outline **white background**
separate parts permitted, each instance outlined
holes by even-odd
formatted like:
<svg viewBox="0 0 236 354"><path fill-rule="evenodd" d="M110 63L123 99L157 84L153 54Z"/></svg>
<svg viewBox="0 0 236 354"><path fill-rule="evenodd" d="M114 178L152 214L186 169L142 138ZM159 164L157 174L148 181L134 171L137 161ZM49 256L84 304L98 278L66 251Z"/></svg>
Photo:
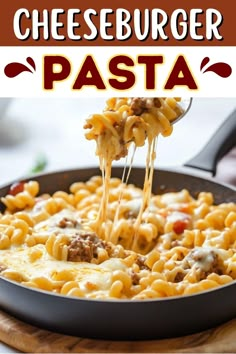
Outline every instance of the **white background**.
<svg viewBox="0 0 236 354"><path fill-rule="evenodd" d="M99 113L104 106L106 98L90 98L68 99L64 98L44 99L25 98L12 100L8 109L0 118L0 185L27 175L39 153L45 154L48 161L47 171L74 168L85 166L98 166L98 160L95 154L95 142L85 140L83 126L86 118L92 113ZM177 166L183 164L200 150L229 114L236 106L236 98L210 98L194 98L191 109L185 118L174 126L174 133L168 138L159 138L156 167ZM136 152L135 165L144 165L146 149L142 148Z"/></svg>

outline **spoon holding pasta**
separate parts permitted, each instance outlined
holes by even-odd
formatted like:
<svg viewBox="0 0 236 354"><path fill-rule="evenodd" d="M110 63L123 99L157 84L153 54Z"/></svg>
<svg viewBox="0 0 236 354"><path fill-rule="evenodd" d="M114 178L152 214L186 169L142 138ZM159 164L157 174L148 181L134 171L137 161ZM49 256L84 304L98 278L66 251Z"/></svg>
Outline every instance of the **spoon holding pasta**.
<svg viewBox="0 0 236 354"><path fill-rule="evenodd" d="M102 228L105 222L108 230L107 219L107 211L109 199L109 187L111 176L112 161L119 160L123 157L127 157L130 145L134 144L134 151L139 147L144 146L147 140L148 145L142 203L134 226L135 230L132 249L135 249L135 246L139 228L144 210L148 208L151 192L155 159L156 155L156 144L158 135L169 136L172 132L173 128L173 124L183 118L190 108L193 99L183 100L180 98L153 98L140 97L128 98L124 97L120 98L111 98L107 100L105 110L99 114L92 114L86 121L84 128L87 130L85 134L87 140L96 140L96 154L98 155L103 179L103 194L100 207L97 218L93 227L99 236L103 234ZM109 232L109 236L108 240L112 238L114 233L114 227ZM115 219L118 219L119 207L117 211ZM132 165L132 158L129 169L130 172Z"/></svg>

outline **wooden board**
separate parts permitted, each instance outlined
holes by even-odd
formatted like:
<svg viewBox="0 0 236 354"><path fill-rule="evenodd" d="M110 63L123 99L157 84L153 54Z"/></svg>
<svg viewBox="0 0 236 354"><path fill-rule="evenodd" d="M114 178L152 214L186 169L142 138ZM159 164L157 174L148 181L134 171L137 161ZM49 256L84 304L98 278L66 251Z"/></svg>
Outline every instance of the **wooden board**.
<svg viewBox="0 0 236 354"><path fill-rule="evenodd" d="M131 342L123 341L122 342L114 341L95 340L68 336L43 330L22 322L5 313L0 310L0 340L18 350L29 353L109 353L169 353L173 352L178 353L236 353L236 319L233 320L217 328L185 337L161 340L147 341L135 341Z"/></svg>

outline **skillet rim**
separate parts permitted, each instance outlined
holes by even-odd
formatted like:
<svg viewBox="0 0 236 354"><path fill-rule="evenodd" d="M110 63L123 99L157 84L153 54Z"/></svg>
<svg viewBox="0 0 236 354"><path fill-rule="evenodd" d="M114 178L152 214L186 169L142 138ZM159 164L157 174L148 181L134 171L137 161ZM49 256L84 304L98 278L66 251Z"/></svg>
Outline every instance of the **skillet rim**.
<svg viewBox="0 0 236 354"><path fill-rule="evenodd" d="M165 302L165 303L173 301L184 301L184 299L194 298L206 295L209 293L215 293L219 291L223 291L223 289L232 287L236 285L236 279L232 282L213 288L205 290L191 294L175 296L163 297L159 298L139 299L115 299L110 298L106 299L98 299L81 297L69 296L63 295L45 290L25 286L15 281L5 278L0 275L0 281L4 281L11 284L11 285L25 289L27 291L32 292L39 293L43 295L55 297L59 299L63 298L65 301L73 299L73 300L87 302L100 303L104 304L109 303L121 304L154 303L158 303Z"/></svg>
<svg viewBox="0 0 236 354"><path fill-rule="evenodd" d="M209 182L217 186L227 188L232 191L236 192L236 186L223 182L219 182L215 180L211 177L200 176L197 171L202 172L197 169L196 174L191 174L186 171L181 172L182 167L184 170L185 166L174 166L176 167L162 168L154 168L154 172L170 173L190 177ZM95 169L100 172L99 166L86 166L88 167L77 168L65 169L61 169L50 171L43 173L39 173L28 176L22 176L22 178L13 179L9 182L0 185L0 194L2 189L9 187L14 183L22 181L28 181L43 177L51 176L53 175L69 173L73 173L77 171L84 170L82 171ZM142 166L133 166L131 171L136 170L144 171L146 167ZM124 165L117 165L112 167L112 171L124 168Z"/></svg>

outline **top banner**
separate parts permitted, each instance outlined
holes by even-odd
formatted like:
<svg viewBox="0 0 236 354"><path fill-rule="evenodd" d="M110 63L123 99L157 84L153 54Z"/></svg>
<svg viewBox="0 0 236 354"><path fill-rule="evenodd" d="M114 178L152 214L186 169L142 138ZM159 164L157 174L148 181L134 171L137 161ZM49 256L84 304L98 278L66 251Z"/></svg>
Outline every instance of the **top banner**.
<svg viewBox="0 0 236 354"><path fill-rule="evenodd" d="M75 0L39 0L19 0L6 2L2 1L0 7L0 46L1 50L0 65L0 96L31 97L79 97L96 96L133 97L137 96L150 97L230 97L235 96L236 68L236 37L234 31L236 6L232 0L195 0L161 1L147 0L143 2L118 0L83 1Z"/></svg>
<svg viewBox="0 0 236 354"><path fill-rule="evenodd" d="M64 0L36 1L28 0L2 1L0 7L0 46L179 46L235 46L236 38L234 31L235 15L235 3L231 0L204 0L192 1L188 0L166 1L145 0L144 2L118 0L114 1L106 0L93 1Z"/></svg>

